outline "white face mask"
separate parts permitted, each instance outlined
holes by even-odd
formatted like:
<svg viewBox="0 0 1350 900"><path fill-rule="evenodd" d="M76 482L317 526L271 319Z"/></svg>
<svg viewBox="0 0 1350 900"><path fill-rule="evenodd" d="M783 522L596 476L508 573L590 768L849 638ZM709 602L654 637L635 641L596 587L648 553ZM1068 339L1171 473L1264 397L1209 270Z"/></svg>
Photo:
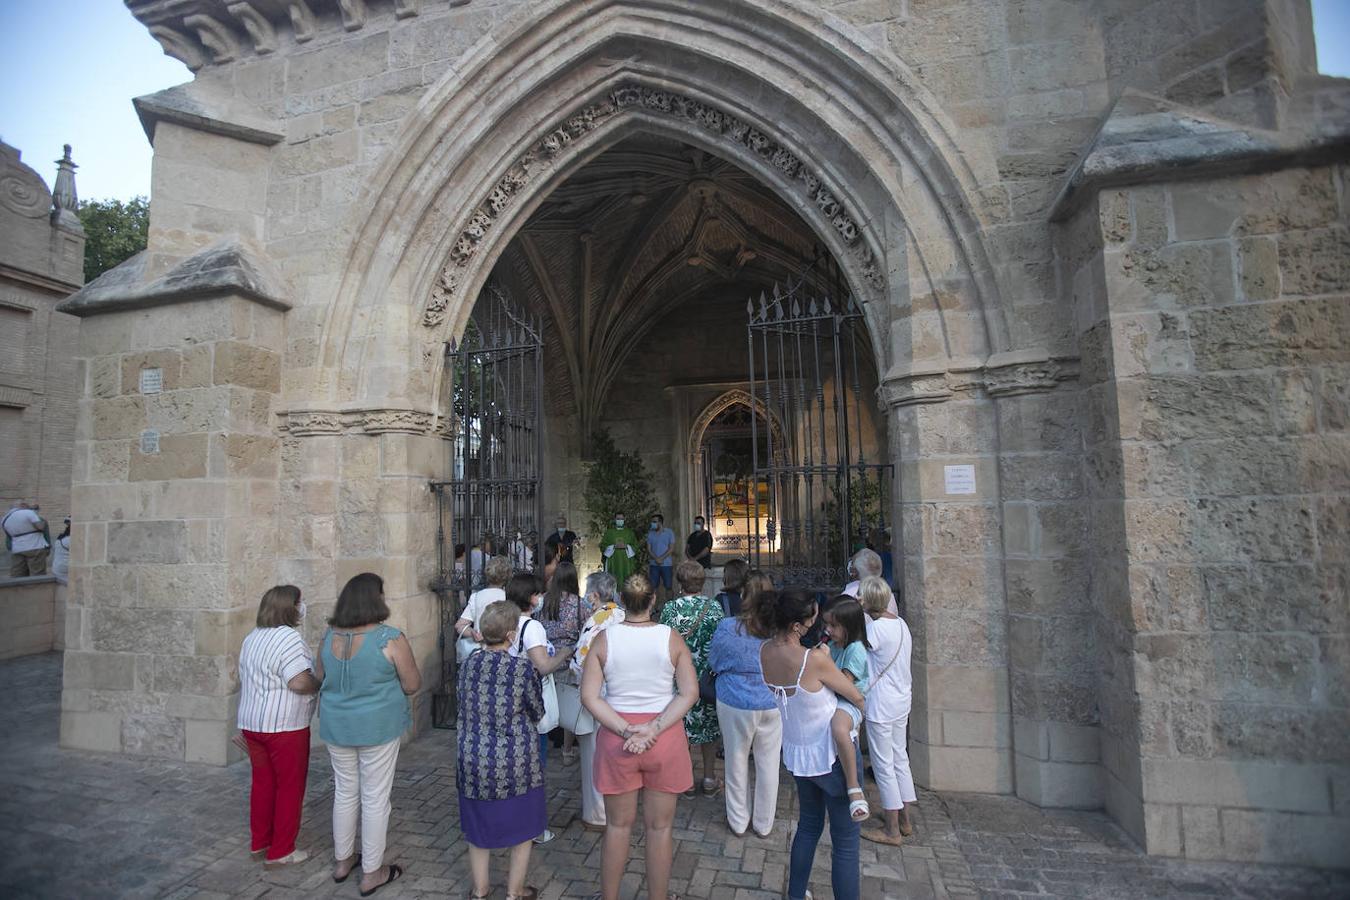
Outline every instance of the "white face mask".
<svg viewBox="0 0 1350 900"><path fill-rule="evenodd" d="M694 528L696 531L700 531L704 529L704 523L699 521L694 522Z"/></svg>
<svg viewBox="0 0 1350 900"><path fill-rule="evenodd" d="M558 535L561 536L565 534L566 530L566 526L558 526L557 531Z"/></svg>
<svg viewBox="0 0 1350 900"><path fill-rule="evenodd" d="M298 603L297 610L300 622L303 622L306 616L307 608L304 600L302 600Z"/></svg>
<svg viewBox="0 0 1350 900"><path fill-rule="evenodd" d="M622 518L616 518L615 521L616 527L620 528L624 527L625 520Z"/></svg>
<svg viewBox="0 0 1350 900"><path fill-rule="evenodd" d="M544 595L538 595L532 607L531 615L537 615L542 610L544 603Z"/></svg>

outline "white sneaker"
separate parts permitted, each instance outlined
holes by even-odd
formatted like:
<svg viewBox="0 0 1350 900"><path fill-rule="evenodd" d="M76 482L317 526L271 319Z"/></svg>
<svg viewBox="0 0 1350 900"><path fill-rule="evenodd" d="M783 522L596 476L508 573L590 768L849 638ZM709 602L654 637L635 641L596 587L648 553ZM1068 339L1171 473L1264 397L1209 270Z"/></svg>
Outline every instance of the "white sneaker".
<svg viewBox="0 0 1350 900"><path fill-rule="evenodd" d="M551 842L556 838L556 834L550 830L546 828L543 833L533 839L533 843L542 845Z"/></svg>
<svg viewBox="0 0 1350 900"><path fill-rule="evenodd" d="M265 862L265 868L272 869L302 863L310 858L310 854L306 851L297 849L286 856L273 860L269 860Z"/></svg>

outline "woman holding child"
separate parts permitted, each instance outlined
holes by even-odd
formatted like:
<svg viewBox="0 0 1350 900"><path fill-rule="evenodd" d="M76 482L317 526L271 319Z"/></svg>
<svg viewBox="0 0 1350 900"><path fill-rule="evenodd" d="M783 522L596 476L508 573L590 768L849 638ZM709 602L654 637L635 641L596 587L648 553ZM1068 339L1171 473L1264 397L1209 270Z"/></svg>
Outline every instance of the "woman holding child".
<svg viewBox="0 0 1350 900"><path fill-rule="evenodd" d="M841 698L862 710L865 698L850 678L840 671L824 648L807 651L800 642L817 618L817 606L810 593L790 589L777 595L767 594L756 598L755 631L768 638L759 652L764 681L774 693L783 725L782 761L795 778L799 801L799 820L790 855L788 897L792 900L805 899L815 852L828 814L832 839L831 880L836 900L855 900L859 897L860 875L859 848L859 822L853 818L848 792L831 725ZM846 748L860 769L856 744Z"/></svg>

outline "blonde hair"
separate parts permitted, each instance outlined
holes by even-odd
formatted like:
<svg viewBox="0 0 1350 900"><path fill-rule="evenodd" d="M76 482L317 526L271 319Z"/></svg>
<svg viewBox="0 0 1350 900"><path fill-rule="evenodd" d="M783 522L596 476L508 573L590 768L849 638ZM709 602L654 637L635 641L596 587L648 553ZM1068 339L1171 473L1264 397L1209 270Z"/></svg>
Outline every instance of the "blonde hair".
<svg viewBox="0 0 1350 900"><path fill-rule="evenodd" d="M499 644L506 640L510 633L518 628L521 611L513 602L502 600L489 604L480 616L478 628L485 644Z"/></svg>
<svg viewBox="0 0 1350 900"><path fill-rule="evenodd" d="M706 572L701 564L696 561L686 559L676 567L675 576L685 594L696 594L703 589L706 579Z"/></svg>
<svg viewBox="0 0 1350 900"><path fill-rule="evenodd" d="M633 574L628 577L623 584L621 596L624 608L627 612L639 614L646 612L650 609L655 596L654 591L647 577L641 574Z"/></svg>
<svg viewBox="0 0 1350 900"><path fill-rule="evenodd" d="M494 557L489 559L484 568L484 580L489 587L504 587L512 575L512 568L510 560L506 557Z"/></svg>
<svg viewBox="0 0 1350 900"><path fill-rule="evenodd" d="M858 601L866 612L873 616L878 616L887 611L894 595L888 584L880 576L868 576L861 581L858 592Z"/></svg>

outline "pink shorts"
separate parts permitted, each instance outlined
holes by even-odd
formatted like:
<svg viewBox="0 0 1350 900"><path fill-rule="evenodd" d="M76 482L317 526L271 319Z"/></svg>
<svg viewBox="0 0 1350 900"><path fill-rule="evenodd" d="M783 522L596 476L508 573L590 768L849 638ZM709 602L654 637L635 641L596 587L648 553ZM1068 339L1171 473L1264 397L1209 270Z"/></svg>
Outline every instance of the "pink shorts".
<svg viewBox="0 0 1350 900"><path fill-rule="evenodd" d="M669 793L681 793L693 787L692 765L682 720L663 732L652 747L640 754L633 754L623 750L623 737L605 728L598 729L593 765L593 784L602 795L625 794L643 788ZM660 713L619 713L630 724L639 725L654 719Z"/></svg>

